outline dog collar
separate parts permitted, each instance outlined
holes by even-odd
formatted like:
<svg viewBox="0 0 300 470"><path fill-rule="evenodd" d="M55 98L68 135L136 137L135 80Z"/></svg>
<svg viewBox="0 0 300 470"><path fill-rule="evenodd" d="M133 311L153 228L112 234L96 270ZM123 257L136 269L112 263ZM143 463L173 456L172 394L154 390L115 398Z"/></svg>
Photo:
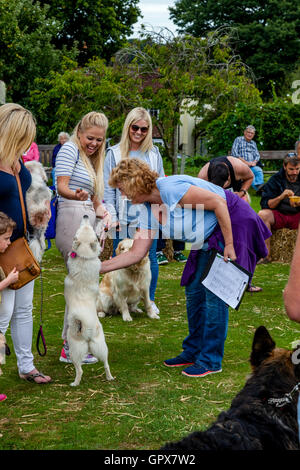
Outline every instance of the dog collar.
<svg viewBox="0 0 300 470"><path fill-rule="evenodd" d="M268 403L270 404L274 404L277 407L282 407L291 402L292 402L292 395L294 392L298 392L300 389L300 383L299 381L291 391L290 393L286 393L282 398L272 398L268 399Z"/></svg>
<svg viewBox="0 0 300 470"><path fill-rule="evenodd" d="M77 253L73 251L69 253L69 256L72 258L76 258L77 257Z"/></svg>

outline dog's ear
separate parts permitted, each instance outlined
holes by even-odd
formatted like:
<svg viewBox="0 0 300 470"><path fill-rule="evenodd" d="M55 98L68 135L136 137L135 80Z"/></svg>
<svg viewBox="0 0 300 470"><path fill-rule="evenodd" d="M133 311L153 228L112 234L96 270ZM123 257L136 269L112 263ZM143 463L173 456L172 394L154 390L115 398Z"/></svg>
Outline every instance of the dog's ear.
<svg viewBox="0 0 300 470"><path fill-rule="evenodd" d="M266 358L270 356L271 353L275 347L275 343L267 330L264 326L260 326L256 331L254 337L252 345L252 350L250 358L250 362L253 367L258 367Z"/></svg>

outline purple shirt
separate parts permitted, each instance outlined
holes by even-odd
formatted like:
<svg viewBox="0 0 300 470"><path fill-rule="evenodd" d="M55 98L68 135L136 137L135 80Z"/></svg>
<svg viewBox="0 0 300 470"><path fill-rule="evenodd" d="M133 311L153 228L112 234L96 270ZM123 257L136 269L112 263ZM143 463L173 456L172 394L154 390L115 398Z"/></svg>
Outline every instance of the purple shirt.
<svg viewBox="0 0 300 470"><path fill-rule="evenodd" d="M249 204L230 191L225 190L227 205L231 221L235 253L237 257L236 262L249 271L253 276L255 269L258 260L267 256L268 252L264 241L269 238L272 234L262 220L250 206ZM184 286L188 284L192 281L197 266L198 250L191 250L181 278L181 285ZM209 249L215 249L223 255L224 239L220 228L218 224L208 241Z"/></svg>

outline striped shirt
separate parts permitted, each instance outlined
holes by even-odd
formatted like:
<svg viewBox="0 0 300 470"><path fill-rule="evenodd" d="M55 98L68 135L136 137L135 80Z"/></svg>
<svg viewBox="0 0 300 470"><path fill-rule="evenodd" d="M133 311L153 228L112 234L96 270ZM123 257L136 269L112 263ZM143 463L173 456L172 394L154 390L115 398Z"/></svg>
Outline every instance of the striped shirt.
<svg viewBox="0 0 300 470"><path fill-rule="evenodd" d="M260 160L260 155L258 151L256 143L252 140L249 142L246 140L244 136L240 136L235 139L232 148L231 155L235 157L240 157L249 162L256 161Z"/></svg>
<svg viewBox="0 0 300 470"><path fill-rule="evenodd" d="M80 157L78 148L76 144L70 141L68 141L62 146L57 155L56 160L56 164L55 183L57 188L57 178L60 176L70 176L69 184L69 188L74 191L79 188L86 190L89 194L89 200L94 193L94 189L93 182L85 166ZM58 200L64 200L63 196L58 196Z"/></svg>

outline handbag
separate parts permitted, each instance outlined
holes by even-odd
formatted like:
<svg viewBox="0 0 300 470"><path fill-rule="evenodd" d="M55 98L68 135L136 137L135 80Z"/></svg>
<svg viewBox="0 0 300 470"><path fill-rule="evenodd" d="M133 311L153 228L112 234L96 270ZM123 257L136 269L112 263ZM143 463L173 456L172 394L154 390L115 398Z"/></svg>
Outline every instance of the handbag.
<svg viewBox="0 0 300 470"><path fill-rule="evenodd" d="M19 176L17 172L15 172L18 187L24 225L24 236L12 242L8 247L5 252L0 254L0 264L6 276L16 267L16 268L19 273L19 279L14 283L7 286L11 289L16 290L22 287L39 276L41 271L40 267L37 261L29 247L26 237L27 230L25 209Z"/></svg>

